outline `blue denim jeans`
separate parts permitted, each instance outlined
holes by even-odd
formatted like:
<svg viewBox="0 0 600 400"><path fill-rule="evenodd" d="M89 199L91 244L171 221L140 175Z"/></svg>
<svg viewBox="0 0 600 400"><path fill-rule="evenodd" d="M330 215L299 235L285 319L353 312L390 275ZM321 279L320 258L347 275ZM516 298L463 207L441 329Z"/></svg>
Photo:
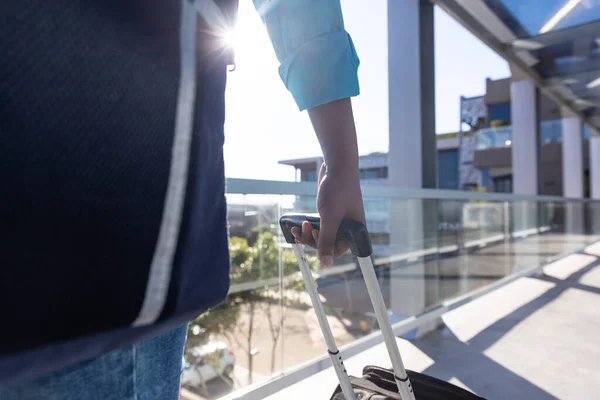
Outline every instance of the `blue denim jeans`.
<svg viewBox="0 0 600 400"><path fill-rule="evenodd" d="M99 358L84 362L33 381L28 381L7 385L0 385L0 399L5 400L147 400L179 400L179 392L183 350L186 338L187 324L179 328L143 342L107 354Z"/></svg>

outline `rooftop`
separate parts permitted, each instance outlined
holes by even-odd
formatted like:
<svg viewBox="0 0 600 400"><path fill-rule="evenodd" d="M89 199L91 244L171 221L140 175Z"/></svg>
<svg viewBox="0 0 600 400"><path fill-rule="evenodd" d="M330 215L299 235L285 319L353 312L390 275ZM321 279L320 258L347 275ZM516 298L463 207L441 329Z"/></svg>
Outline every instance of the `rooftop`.
<svg viewBox="0 0 600 400"><path fill-rule="evenodd" d="M451 132L449 133L437 134L437 146L438 150L458 149L460 132ZM312 169L322 158L320 157L305 157L303 158L284 160L279 161L279 164L298 167L310 165ZM387 156L387 152L375 152L359 156L361 161L379 158L385 159ZM476 132L474 131L467 132L463 132L463 136L474 136Z"/></svg>

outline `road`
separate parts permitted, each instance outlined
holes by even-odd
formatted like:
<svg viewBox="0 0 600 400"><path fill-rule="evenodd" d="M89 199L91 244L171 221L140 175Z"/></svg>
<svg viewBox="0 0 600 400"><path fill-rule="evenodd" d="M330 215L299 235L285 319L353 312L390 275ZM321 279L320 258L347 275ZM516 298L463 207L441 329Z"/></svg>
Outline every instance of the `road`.
<svg viewBox="0 0 600 400"><path fill-rule="evenodd" d="M230 379L216 378L206 383L208 395L203 392L201 388L193 387L187 387L185 388L197 396L194 400L210 400L217 399L237 389L242 388L248 385L248 375L249 371L246 368L236 365ZM269 377L255 372L253 374L254 381L260 381Z"/></svg>
<svg viewBox="0 0 600 400"><path fill-rule="evenodd" d="M236 366L231 380L214 379L207 386L212 398L218 398L234 389L246 386L250 382L248 349L255 349L256 353L252 358L252 383L260 382L283 370L311 360L326 353L326 348L314 312L307 306L285 307L283 318L283 335L279 334L274 346L273 332L278 333L278 323L281 317L278 304L270 304L264 303L256 306L254 310L251 337L248 335L250 323L249 306L245 309L231 338L223 337L217 338L227 343L236 357ZM330 315L328 319L339 346L354 340L357 336L348 333L349 320ZM193 388L194 393L201 394L200 388Z"/></svg>

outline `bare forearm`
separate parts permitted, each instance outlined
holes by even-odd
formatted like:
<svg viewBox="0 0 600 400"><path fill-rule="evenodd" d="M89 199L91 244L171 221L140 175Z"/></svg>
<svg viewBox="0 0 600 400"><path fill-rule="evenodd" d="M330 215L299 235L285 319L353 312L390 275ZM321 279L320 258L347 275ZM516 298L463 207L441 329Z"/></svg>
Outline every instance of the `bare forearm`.
<svg viewBox="0 0 600 400"><path fill-rule="evenodd" d="M351 174L358 173L358 150L356 132L350 97L318 106L308 110L308 113L322 149L326 165L329 173L336 173Z"/></svg>

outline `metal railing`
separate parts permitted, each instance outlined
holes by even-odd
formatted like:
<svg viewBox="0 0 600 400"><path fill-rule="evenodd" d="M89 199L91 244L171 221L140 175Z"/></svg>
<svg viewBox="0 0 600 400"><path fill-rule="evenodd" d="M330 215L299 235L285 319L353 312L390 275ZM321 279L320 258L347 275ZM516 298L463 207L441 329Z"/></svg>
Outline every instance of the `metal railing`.
<svg viewBox="0 0 600 400"><path fill-rule="evenodd" d="M546 263L577 250L600 238L600 202L587 199L570 199L553 196L535 196L424 189L402 189L385 186L363 185L363 196L384 199L389 215L388 232L376 232L387 241L379 245L389 250L386 254L374 254L374 262L387 306L396 319L393 326L395 335L404 335L429 325L445 313L521 277L538 273ZM231 206L252 208L252 212L239 214L253 216L247 230L265 224L271 226L240 239L248 245L250 257L243 260L245 271L256 267L256 274L234 275L228 298L238 307L235 325L224 331L214 333L217 339L225 341L236 354L236 363L230 383L233 387L218 394L227 399L261 399L328 368L329 360L320 350L318 334L311 330L310 310L298 284L297 270L289 258L292 251L284 246L275 223L281 213L292 211L310 212L315 210L295 210L294 203L307 206L317 193L315 182L287 182L235 179L227 179L227 192ZM359 353L382 341L381 335L369 320L370 306L365 303L366 291L356 264L350 257L326 269L315 266L314 271L330 317L337 322L337 339L346 358ZM269 237L278 247L275 253L265 246ZM240 267L233 262L232 274Z"/></svg>

